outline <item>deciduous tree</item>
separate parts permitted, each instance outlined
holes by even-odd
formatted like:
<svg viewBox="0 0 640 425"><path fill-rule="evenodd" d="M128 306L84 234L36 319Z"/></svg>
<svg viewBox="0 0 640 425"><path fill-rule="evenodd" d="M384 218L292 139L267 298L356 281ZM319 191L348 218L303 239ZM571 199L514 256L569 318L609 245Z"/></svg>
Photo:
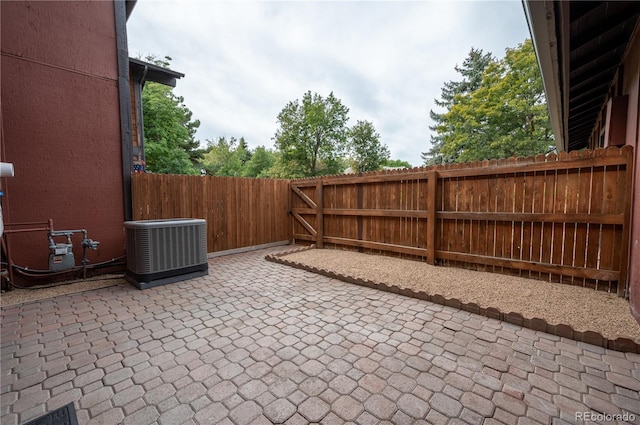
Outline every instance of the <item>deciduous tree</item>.
<svg viewBox="0 0 640 425"><path fill-rule="evenodd" d="M199 149L200 143L195 138L196 131L200 124L199 120L194 120L191 112L184 104L184 99L174 94L171 87L153 82L146 82L142 95L146 167L150 171L158 173L195 174L199 172L199 162L203 151ZM171 58L157 59L152 56L148 56L146 60L168 68Z"/></svg>
<svg viewBox="0 0 640 425"><path fill-rule="evenodd" d="M386 167L403 168L401 167L408 168L413 168L413 166L408 162L403 160L397 159L389 159L385 161L384 160L383 166Z"/></svg>
<svg viewBox="0 0 640 425"><path fill-rule="evenodd" d="M277 116L277 120L279 127L275 134L275 145L280 157L281 163L279 169L288 175L280 177L290 177L295 178L337 173L341 171L342 163L339 159L344 149L347 136L348 109L336 98L332 92L325 98L318 94L309 91L302 96L302 101L296 100L288 103Z"/></svg>
<svg viewBox="0 0 640 425"><path fill-rule="evenodd" d="M209 140L207 150L202 161L202 165L207 175L220 176L243 176L245 164L249 161L251 153L243 137L238 140L233 136L228 140L224 137L219 137L216 142Z"/></svg>
<svg viewBox="0 0 640 425"><path fill-rule="evenodd" d="M355 172L361 172L374 171L380 169L385 161L389 159L390 155L388 147L380 142L380 136L376 131L372 123L368 121L358 121L348 132L348 150L350 154L350 165Z"/></svg>
<svg viewBox="0 0 640 425"><path fill-rule="evenodd" d="M258 146L252 153L250 159L245 163L243 171L243 176L248 177L256 177L260 178L265 177L269 177L269 171L275 162L275 158L274 153L263 146Z"/></svg>
<svg viewBox="0 0 640 425"><path fill-rule="evenodd" d="M441 121L435 129L442 138L439 154L448 161L455 161L459 162L508 157L533 155L547 152L553 146L553 138L542 81L531 40L526 40L516 48L507 49L505 57L499 61L491 61L485 69L480 86L472 92L465 94L456 94L448 112L444 113Z"/></svg>

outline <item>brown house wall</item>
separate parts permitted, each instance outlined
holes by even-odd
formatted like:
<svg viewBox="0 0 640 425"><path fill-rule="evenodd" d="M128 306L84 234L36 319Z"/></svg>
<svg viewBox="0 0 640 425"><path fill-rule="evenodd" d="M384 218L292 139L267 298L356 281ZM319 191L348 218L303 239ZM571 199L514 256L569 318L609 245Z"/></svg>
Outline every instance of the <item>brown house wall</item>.
<svg viewBox="0 0 640 425"><path fill-rule="evenodd" d="M622 66L615 75L607 100L603 106L596 124L592 132L589 142L591 148L600 146L600 134L603 127L610 126L612 122L607 122L607 111L609 102L612 96L626 96L626 127L624 140L605 140L603 146L627 144L634 147L634 171L631 213L631 229L629 253L629 294L631 309L636 320L640 323L640 27L630 43L627 55Z"/></svg>
<svg viewBox="0 0 640 425"><path fill-rule="evenodd" d="M14 163L15 177L2 179L4 220L6 224L45 221L52 218L56 230L86 228L90 238L101 242L98 252L89 252L91 262L105 261L124 254L123 223L123 184L114 6L112 2L26 2L1 2L2 48L1 73L3 141L1 161ZM17 264L35 268L47 268L48 244L45 232L8 235L13 261ZM80 237L76 236L74 240L77 265L81 259Z"/></svg>
<svg viewBox="0 0 640 425"><path fill-rule="evenodd" d="M629 95L627 114L626 144L634 146L635 155L634 174L634 184L632 206L629 271L630 299L631 309L636 320L640 323L640 31L636 30L636 35L629 49L630 53L624 63L624 77L622 87L622 95Z"/></svg>

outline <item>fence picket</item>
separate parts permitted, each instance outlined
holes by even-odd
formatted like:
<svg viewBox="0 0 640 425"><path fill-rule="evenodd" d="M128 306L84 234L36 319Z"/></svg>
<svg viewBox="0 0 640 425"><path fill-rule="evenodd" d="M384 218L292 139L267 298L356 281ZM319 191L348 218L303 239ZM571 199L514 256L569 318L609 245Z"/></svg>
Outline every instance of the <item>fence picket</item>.
<svg viewBox="0 0 640 425"><path fill-rule="evenodd" d="M325 217L326 242L333 246L373 253L408 255L436 263L506 273L615 291L626 256L625 236L628 231L629 173L632 155L617 148L599 151L485 161L467 164L456 164L382 173L367 173L357 176L329 176L321 178L327 199L328 187L340 194L331 198L332 221L322 212L317 217ZM430 205L435 203L435 218L431 219ZM354 214L349 208L357 208L362 214ZM432 259L428 248L434 246ZM430 181L431 172L438 176Z"/></svg>
<svg viewBox="0 0 640 425"><path fill-rule="evenodd" d="M140 220L178 218L201 218L207 220L207 244L209 252L213 252L283 241L291 238L292 227L286 202L289 196L289 180L251 179L202 176L148 174L133 173L132 178L132 202L133 220Z"/></svg>
<svg viewBox="0 0 640 425"><path fill-rule="evenodd" d="M628 147L621 149L613 147L605 150L449 165L348 176L336 176L288 181L278 180L143 174L132 174L133 212L135 220L187 217L204 218L208 223L207 248L212 252L287 240L308 242L364 252L413 257L437 264L463 266L476 269L507 273L554 281L562 281L624 294L625 286L630 208L632 150Z"/></svg>

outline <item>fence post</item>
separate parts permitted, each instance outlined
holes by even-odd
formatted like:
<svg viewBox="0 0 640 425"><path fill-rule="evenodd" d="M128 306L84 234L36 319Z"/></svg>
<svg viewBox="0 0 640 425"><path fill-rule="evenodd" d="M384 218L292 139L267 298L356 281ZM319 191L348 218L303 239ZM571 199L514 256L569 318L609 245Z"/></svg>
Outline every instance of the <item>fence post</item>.
<svg viewBox="0 0 640 425"><path fill-rule="evenodd" d="M323 226L324 222L323 217L323 182L321 178L316 184L316 228L317 232L316 239L316 248L323 249L323 234L324 236Z"/></svg>
<svg viewBox="0 0 640 425"><path fill-rule="evenodd" d="M624 223L622 229L622 243L621 258L617 291L618 297L625 297L627 293L628 283L628 277L629 257L631 253L630 245L631 237L631 220L632 198L633 176L634 172L633 167L633 148L625 146L620 150L626 159L625 172L626 182L624 202Z"/></svg>
<svg viewBox="0 0 640 425"><path fill-rule="evenodd" d="M131 182L132 216L132 220L140 220L138 211L140 210L139 202L141 196L139 195L140 191L139 191L138 187L141 183L137 173L131 173Z"/></svg>
<svg viewBox="0 0 640 425"><path fill-rule="evenodd" d="M362 211L364 203L363 200L363 184L358 182L357 187L357 207L360 213ZM357 221L357 236L359 241L363 241L363 216L358 214ZM358 249L359 253L364 251L362 246L359 246Z"/></svg>
<svg viewBox="0 0 640 425"><path fill-rule="evenodd" d="M290 244L293 245L295 244L294 230L295 224L295 220L291 217L293 217L294 193L292 187L292 183L289 179L287 184L288 190L288 215L290 224L289 229L290 227Z"/></svg>
<svg viewBox="0 0 640 425"><path fill-rule="evenodd" d="M436 170L427 171L427 234L426 238L427 252L427 263L431 265L435 265L436 255L435 256L436 218L436 202L437 182L438 176Z"/></svg>

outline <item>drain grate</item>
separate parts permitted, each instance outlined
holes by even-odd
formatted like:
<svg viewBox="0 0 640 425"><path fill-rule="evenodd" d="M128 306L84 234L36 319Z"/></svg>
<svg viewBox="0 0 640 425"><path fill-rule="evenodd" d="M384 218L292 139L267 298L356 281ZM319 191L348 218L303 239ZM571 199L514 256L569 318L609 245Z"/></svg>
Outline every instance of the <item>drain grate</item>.
<svg viewBox="0 0 640 425"><path fill-rule="evenodd" d="M46 414L40 417L23 425L78 425L77 418L73 402L62 407Z"/></svg>

